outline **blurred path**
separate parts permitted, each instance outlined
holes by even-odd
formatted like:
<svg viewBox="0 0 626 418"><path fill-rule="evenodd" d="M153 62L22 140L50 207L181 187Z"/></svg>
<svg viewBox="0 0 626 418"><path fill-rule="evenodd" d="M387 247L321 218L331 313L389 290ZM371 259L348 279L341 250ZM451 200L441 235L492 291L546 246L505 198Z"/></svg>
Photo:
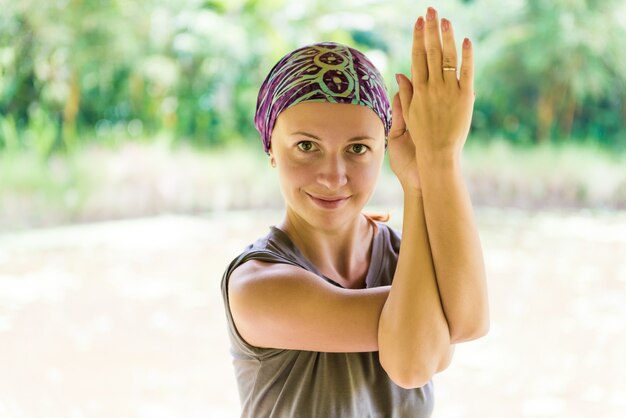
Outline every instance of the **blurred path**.
<svg viewBox="0 0 626 418"><path fill-rule="evenodd" d="M278 212L254 212L213 214L206 217L168 216L45 229L0 236L0 417L73 417L236 418L240 409L228 349L219 284L225 265L249 243L281 219ZM477 213L488 271L492 311L492 328L487 338L459 345L452 366L435 378L437 401L435 418L490 417L622 417L626 402L626 367L622 361L626 346L626 213L605 215L538 213L480 209ZM395 210L390 223L397 228L402 212Z"/></svg>

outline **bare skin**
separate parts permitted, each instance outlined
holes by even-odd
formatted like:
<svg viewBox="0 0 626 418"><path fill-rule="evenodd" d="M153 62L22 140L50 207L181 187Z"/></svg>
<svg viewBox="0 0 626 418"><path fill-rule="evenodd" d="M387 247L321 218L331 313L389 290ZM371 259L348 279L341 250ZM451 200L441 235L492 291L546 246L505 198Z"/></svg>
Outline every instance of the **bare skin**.
<svg viewBox="0 0 626 418"><path fill-rule="evenodd" d="M303 102L286 110L279 116L273 132L271 156L277 163L282 193L286 204L286 215L279 228L286 232L301 251L323 274L347 288L362 288L368 265L374 229L360 212L373 192L379 176L384 156L384 128L378 116L370 109L364 106L315 102ZM329 199L346 198L337 204L337 208L322 208L311 197ZM315 135L320 140L301 134L293 135L294 131ZM360 136L368 136L353 142L349 139ZM301 147L310 147L309 151L303 152Z"/></svg>
<svg viewBox="0 0 626 418"><path fill-rule="evenodd" d="M412 55L411 80L399 74L399 94L404 122L415 148L415 163L419 165L420 184L430 241L442 303L449 326L451 340L457 342L469 341L487 333L489 326L489 309L483 256L469 195L460 169L460 155L469 132L475 96L473 85L473 50L471 42L466 38L462 44L462 60L459 79L454 71L442 71L442 67L458 67L458 60L452 25L447 19L441 19L443 46L439 36L439 22L433 9L432 19L419 17L415 25Z"/></svg>
<svg viewBox="0 0 626 418"><path fill-rule="evenodd" d="M443 20L443 49L439 37L439 22L434 9L429 8L426 21L421 15L415 25L412 58L412 81L402 75L392 105L393 122L388 147L390 163L404 190L404 217L400 252L392 286L364 289L363 279L368 268L373 229L361 212L376 185L384 156L384 128L376 114L365 106L310 102L301 103L280 113L272 135L271 160L278 170L281 188L286 204L285 218L279 227L286 232L305 256L323 273L345 288L333 286L307 271L290 265L248 261L233 271L229 285L230 306L238 331L249 343L257 346L331 352L379 351L381 364L395 383L406 388L421 386L450 363L455 343L480 337L488 331L488 311L482 255L469 200L458 166L458 159L469 130L474 96L471 46L462 49L461 77L457 80L455 71L442 71L442 64L456 66L456 52L450 23Z"/></svg>

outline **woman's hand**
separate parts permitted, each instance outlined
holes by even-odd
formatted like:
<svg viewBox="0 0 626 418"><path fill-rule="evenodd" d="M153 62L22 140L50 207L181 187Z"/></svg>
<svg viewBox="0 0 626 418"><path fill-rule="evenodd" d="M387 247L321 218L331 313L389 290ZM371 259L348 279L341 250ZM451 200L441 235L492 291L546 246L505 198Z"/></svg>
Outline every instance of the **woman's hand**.
<svg viewBox="0 0 626 418"><path fill-rule="evenodd" d="M393 99L392 106L392 125L389 133L388 148L390 164L391 169L398 178L405 192L410 191L421 191L415 147L414 143L404 121L402 106L400 100L399 93L396 93Z"/></svg>
<svg viewBox="0 0 626 418"><path fill-rule="evenodd" d="M437 12L429 6L425 20L421 15L417 20L414 29L412 53L411 81L402 74L398 75L399 97L403 120L396 123L397 112L393 115L394 125L406 125L420 161L424 158L430 161L438 158L458 157L469 133L474 103L472 46L469 39L465 39L462 48L462 60L459 80L456 71L442 69L446 67L457 68L457 53L451 23L446 19L441 19L442 48ZM408 159L403 156L400 160Z"/></svg>

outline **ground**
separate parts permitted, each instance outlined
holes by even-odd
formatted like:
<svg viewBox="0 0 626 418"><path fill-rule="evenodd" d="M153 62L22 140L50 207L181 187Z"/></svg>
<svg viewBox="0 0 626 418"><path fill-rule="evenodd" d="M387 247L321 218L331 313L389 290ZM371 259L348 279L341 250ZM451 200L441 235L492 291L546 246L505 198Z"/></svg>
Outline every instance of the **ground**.
<svg viewBox="0 0 626 418"><path fill-rule="evenodd" d="M229 352L219 283L226 264L253 239L267 232L267 226L280 220L279 212L224 212L198 216L171 215L52 228L0 235L0 416L4 418L43 417L237 418L239 404ZM476 212L487 268L492 317L490 334L479 340L458 345L452 366L435 377L436 404L434 418L517 417L620 418L626 405L626 339L626 213L528 212L479 208ZM402 218L399 210L392 211L391 225L397 227Z"/></svg>

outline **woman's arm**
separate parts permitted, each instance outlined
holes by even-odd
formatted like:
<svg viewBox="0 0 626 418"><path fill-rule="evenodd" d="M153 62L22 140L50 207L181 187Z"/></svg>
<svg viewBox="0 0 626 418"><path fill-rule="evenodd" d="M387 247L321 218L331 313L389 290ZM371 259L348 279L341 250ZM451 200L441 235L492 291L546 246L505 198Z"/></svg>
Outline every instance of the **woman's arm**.
<svg viewBox="0 0 626 418"><path fill-rule="evenodd" d="M327 352L349 352L378 351L381 363L393 381L400 386L408 388L422 386L435 374L449 365L454 347L449 344L449 333L439 298L426 228L421 192L412 190L405 193L404 221L400 253L392 285L365 289L344 289L321 280L314 274L296 266L251 260L236 268L231 274L229 281L229 304L238 331L246 341L254 346Z"/></svg>
<svg viewBox="0 0 626 418"><path fill-rule="evenodd" d="M249 344L260 347L327 352L365 352L378 350L378 324L381 311L389 292L390 286L361 289L346 289L330 284L313 273L293 265L261 262L257 260L249 260L232 271L229 281L229 305L238 332Z"/></svg>
<svg viewBox="0 0 626 418"><path fill-rule="evenodd" d="M407 188L404 194L404 209L401 246L397 266L389 295L382 309L378 329L379 356L381 364L395 383L406 388L421 387L436 373L449 365L451 351L449 329L441 305L426 226L422 196L420 190Z"/></svg>
<svg viewBox="0 0 626 418"><path fill-rule="evenodd" d="M487 333L489 326L489 313L484 264L480 241L472 211L471 201L462 174L458 157L452 157L435 162L421 173L421 178L426 222L442 304L449 325L451 343L456 343L479 338Z"/></svg>
<svg viewBox="0 0 626 418"><path fill-rule="evenodd" d="M462 43L462 60L459 80L456 73L457 56L451 22L442 19L441 44L438 18L435 10L429 8L427 19L419 18L415 25L412 55L411 80L402 75L398 77L399 93L403 116L415 147L415 152L423 197L425 216L439 290L450 333L451 343L475 339L485 334L489 327L489 311L483 258L470 200L460 169L460 155L469 132L475 95L473 88L473 48L468 38Z"/></svg>

